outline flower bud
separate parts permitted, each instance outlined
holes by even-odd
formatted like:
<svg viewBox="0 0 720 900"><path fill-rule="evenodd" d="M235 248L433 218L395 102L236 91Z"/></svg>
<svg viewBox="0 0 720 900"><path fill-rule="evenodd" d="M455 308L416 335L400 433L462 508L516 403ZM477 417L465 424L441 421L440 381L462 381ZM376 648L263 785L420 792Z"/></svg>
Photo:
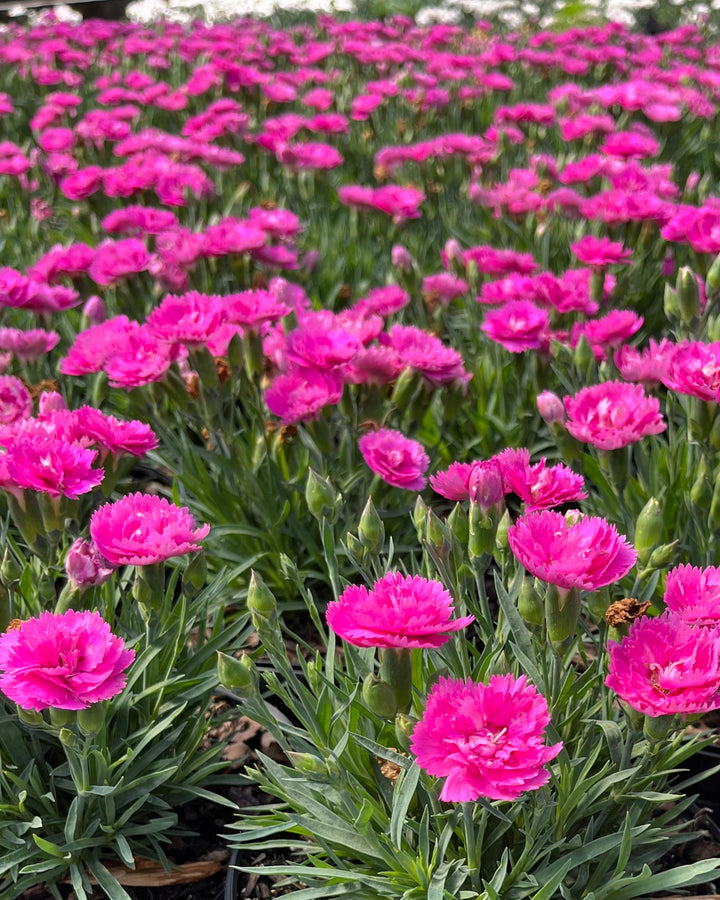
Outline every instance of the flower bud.
<svg viewBox="0 0 720 900"><path fill-rule="evenodd" d="M391 260L393 267L402 271L409 273L412 269L412 257L406 248L401 245L393 245L391 252Z"/></svg>
<svg viewBox="0 0 720 900"><path fill-rule="evenodd" d="M662 277L671 277L675 270L675 262L672 250L667 250L664 256L661 268L661 273Z"/></svg>
<svg viewBox="0 0 720 900"><path fill-rule="evenodd" d="M243 654L240 659L217 650L217 665L218 681L223 687L246 700L250 699L256 695L258 678L254 662L249 655Z"/></svg>
<svg viewBox="0 0 720 900"><path fill-rule="evenodd" d="M446 265L449 267L450 263L462 263L462 248L459 242L453 238L449 238L444 245L443 253L446 261Z"/></svg>
<svg viewBox="0 0 720 900"><path fill-rule="evenodd" d="M367 549L358 537L350 532L347 532L345 540L346 551L349 558L358 566L362 566L368 551Z"/></svg>
<svg viewBox="0 0 720 900"><path fill-rule="evenodd" d="M410 750L410 745L413 732L418 720L410 715L400 713L395 717L395 730L396 738L401 749L407 752Z"/></svg>
<svg viewBox="0 0 720 900"><path fill-rule="evenodd" d="M102 324L106 319L106 312L104 303L100 297L93 295L84 303L82 314L87 318L91 325Z"/></svg>
<svg viewBox="0 0 720 900"><path fill-rule="evenodd" d="M418 494L413 512L413 519L419 540L422 541L425 539L428 508L421 496Z"/></svg>
<svg viewBox="0 0 720 900"><path fill-rule="evenodd" d="M666 284L664 291L664 313L669 322L673 324L678 323L682 317L681 309L676 291Z"/></svg>
<svg viewBox="0 0 720 900"><path fill-rule="evenodd" d="M227 350L227 355L228 363L232 369L239 370L243 365L245 357L243 340L243 336L239 333L235 333L230 339Z"/></svg>
<svg viewBox="0 0 720 900"><path fill-rule="evenodd" d="M393 718L397 711L397 702L395 691L391 685L378 678L371 672L363 681L362 694L363 701L369 710L380 718Z"/></svg>
<svg viewBox="0 0 720 900"><path fill-rule="evenodd" d="M504 488L500 468L496 465L482 463L473 467L468 481L469 493L471 501L479 506L484 516L494 507L498 506L502 503L504 496Z"/></svg>
<svg viewBox="0 0 720 900"><path fill-rule="evenodd" d="M586 372L589 367L595 363L595 357L593 351L585 335L581 335L575 348L573 356L574 364L582 373Z"/></svg>
<svg viewBox="0 0 720 900"><path fill-rule="evenodd" d="M400 410L405 410L409 405L416 391L421 387L419 376L410 368L405 368L396 379L391 396L391 404Z"/></svg>
<svg viewBox="0 0 720 900"><path fill-rule="evenodd" d="M435 551L440 558L447 560L449 557L451 549L451 542L447 527L432 510L428 510L425 534L425 540L430 547Z"/></svg>
<svg viewBox="0 0 720 900"><path fill-rule="evenodd" d="M507 549L509 545L508 536L508 532L509 528L512 524L512 520L509 512L507 509L503 515L498 524L495 535L495 545L498 550L503 551Z"/></svg>
<svg viewBox="0 0 720 900"><path fill-rule="evenodd" d="M720 254L718 254L711 265L706 277L706 289L708 297L712 297L720 288Z"/></svg>
<svg viewBox="0 0 720 900"><path fill-rule="evenodd" d="M0 580L3 584L8 585L13 584L19 581L25 568L18 562L17 558L6 549L0 567Z"/></svg>
<svg viewBox="0 0 720 900"><path fill-rule="evenodd" d="M478 503L471 501L469 519L468 553L471 559L479 558L483 553L492 553L494 546L496 534L495 526L491 518Z"/></svg>
<svg viewBox="0 0 720 900"><path fill-rule="evenodd" d="M548 426L552 426L556 423L562 424L565 420L566 413L564 405L561 399L554 393L546 390L542 392L537 396L536 400L538 411L543 420Z"/></svg>
<svg viewBox="0 0 720 900"><path fill-rule="evenodd" d="M306 500L310 513L319 521L324 519L332 524L336 519L342 503L342 496L332 485L329 478L323 480L315 473L313 469L309 467L305 493Z"/></svg>
<svg viewBox="0 0 720 900"><path fill-rule="evenodd" d="M74 589L83 592L89 588L100 585L107 581L116 569L104 558L95 544L79 537L69 548L65 562L65 567L68 579Z"/></svg>
<svg viewBox="0 0 720 900"><path fill-rule="evenodd" d="M55 391L45 391L40 396L38 400L38 417L43 418L47 417L52 413L56 411L67 410L67 405L64 399L60 393Z"/></svg>
<svg viewBox="0 0 720 900"><path fill-rule="evenodd" d="M369 498L362 513L358 527L358 535L361 542L366 549L373 555L377 554L384 546L385 532L383 522L379 515L371 498Z"/></svg>
<svg viewBox="0 0 720 900"><path fill-rule="evenodd" d="M463 546L467 543L469 536L469 521L468 516L461 503L457 502L447 519L447 525L458 540Z"/></svg>
<svg viewBox="0 0 720 900"><path fill-rule="evenodd" d="M636 520L635 533L633 542L636 550L638 563L642 566L646 565L652 551L662 538L664 524L662 510L656 498L651 497L648 501Z"/></svg>
<svg viewBox="0 0 720 900"><path fill-rule="evenodd" d="M694 272L688 266L683 266L678 272L676 283L676 292L678 305L683 322L690 324L700 313L699 290L697 279Z"/></svg>
<svg viewBox="0 0 720 900"><path fill-rule="evenodd" d="M251 574L247 597L247 606L252 615L254 623L256 617L269 621L274 619L277 615L277 605L275 597L266 585L261 577L252 569Z"/></svg>
<svg viewBox="0 0 720 900"><path fill-rule="evenodd" d="M82 733L88 736L100 733L103 729L105 723L106 713L106 705L102 702L97 702L92 704L88 708L77 710L77 719L78 725Z"/></svg>
<svg viewBox="0 0 720 900"><path fill-rule="evenodd" d="M555 654L561 657L569 648L575 636L580 613L580 594L577 588L561 591L554 585L548 585L545 600L545 620L548 638Z"/></svg>
<svg viewBox="0 0 720 900"><path fill-rule="evenodd" d="M666 568L673 561L678 540L676 540L670 543L661 545L654 550L651 554L645 570L649 572L658 569Z"/></svg>
<svg viewBox="0 0 720 900"><path fill-rule="evenodd" d="M202 550L193 554L182 575L182 589L184 594L188 597L192 599L202 590L205 585L207 577L207 564L204 551Z"/></svg>
<svg viewBox="0 0 720 900"><path fill-rule="evenodd" d="M76 734L68 728L64 727L60 729L58 737L61 743L67 748L74 751L81 751L81 744Z"/></svg>
<svg viewBox="0 0 720 900"><path fill-rule="evenodd" d="M319 776L326 779L330 773L327 763L323 760L313 754L291 751L287 751L286 755L296 770L300 771L307 775L314 776Z"/></svg>
<svg viewBox="0 0 720 900"><path fill-rule="evenodd" d="M646 715L643 727L644 734L650 745L654 745L666 742L669 737L678 727L680 720L678 715L670 715L652 716Z"/></svg>
<svg viewBox="0 0 720 900"><path fill-rule="evenodd" d="M319 250L308 250L303 256L300 262L300 266L305 274L311 274L315 269L320 258Z"/></svg>
<svg viewBox="0 0 720 900"><path fill-rule="evenodd" d="M532 626L539 626L543 625L545 615L543 602L534 586L533 579L526 576L523 580L518 599L518 610L521 616L526 623Z"/></svg>
<svg viewBox="0 0 720 900"><path fill-rule="evenodd" d="M39 728L47 728L47 724L41 712L33 709L26 709L17 705L17 715L20 722L28 727Z"/></svg>
<svg viewBox="0 0 720 900"><path fill-rule="evenodd" d="M712 500L713 488L710 478L711 473L704 453L697 468L697 474L690 491L690 500L697 506L704 511L709 507Z"/></svg>

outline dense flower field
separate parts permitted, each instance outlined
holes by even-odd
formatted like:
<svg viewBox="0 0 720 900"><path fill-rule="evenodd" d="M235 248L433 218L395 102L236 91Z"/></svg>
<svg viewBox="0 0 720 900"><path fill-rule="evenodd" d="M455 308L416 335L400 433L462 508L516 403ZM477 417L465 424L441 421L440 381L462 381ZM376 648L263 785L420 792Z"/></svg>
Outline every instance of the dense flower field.
<svg viewBox="0 0 720 900"><path fill-rule="evenodd" d="M226 841L245 855L283 850L284 863L261 871L285 877L294 897L622 899L711 882L720 860L681 860L676 849L692 841L692 784L684 763L714 739L700 717L720 707L720 415L720 167L714 142L720 99L720 44L693 25L650 38L609 23L571 30L502 32L487 23L418 26L409 18L359 22L321 16L315 24L279 28L250 19L223 24L44 23L0 32L0 424L3 554L0 570L0 896L11 899L40 884L53 896L128 898L121 873L143 857L164 861L180 805L231 782L254 783L278 802L237 812ZM209 741L218 693L270 733L284 753L241 774L225 775L222 744Z"/></svg>

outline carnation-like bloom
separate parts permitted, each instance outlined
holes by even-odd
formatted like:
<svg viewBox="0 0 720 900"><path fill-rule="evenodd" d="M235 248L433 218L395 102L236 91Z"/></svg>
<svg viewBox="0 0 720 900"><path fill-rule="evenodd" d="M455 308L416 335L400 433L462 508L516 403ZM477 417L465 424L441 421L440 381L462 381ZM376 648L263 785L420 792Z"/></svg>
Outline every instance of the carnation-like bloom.
<svg viewBox="0 0 720 900"><path fill-rule="evenodd" d="M429 457L420 443L406 437L398 431L385 428L363 435L359 441L359 448L368 467L390 485L414 491L421 491L426 485L425 473L429 465Z"/></svg>
<svg viewBox="0 0 720 900"><path fill-rule="evenodd" d="M7 472L15 484L19 487L47 494L51 497L65 496L71 499L76 499L100 484L105 474L103 469L92 467L98 451L86 449L80 442L69 442L51 435L20 437L9 446L6 456Z"/></svg>
<svg viewBox="0 0 720 900"><path fill-rule="evenodd" d="M505 491L515 493L525 504L528 511L544 509L578 501L587 497L582 476L561 463L547 467L546 459L542 458L537 464L529 464L529 453L522 454L518 451L509 450L498 455L498 460L501 470Z"/></svg>
<svg viewBox="0 0 720 900"><path fill-rule="evenodd" d="M513 553L526 570L541 580L566 591L574 588L593 591L617 581L624 577L636 562L637 552L616 529L603 518L583 516L577 513L565 515L554 511L544 510L527 513L508 529L508 540Z"/></svg>
<svg viewBox="0 0 720 900"><path fill-rule="evenodd" d="M549 347L550 333L550 322L549 313L528 300L515 300L507 302L502 308L487 313L481 329L490 339L500 344L510 352L517 353L527 350L545 350Z"/></svg>
<svg viewBox="0 0 720 900"><path fill-rule="evenodd" d="M642 385L610 381L581 389L574 397L565 396L564 401L568 416L566 426L571 435L578 440L604 450L617 449L638 441L644 437L665 431L666 425L660 412L658 399L645 394Z"/></svg>
<svg viewBox="0 0 720 900"><path fill-rule="evenodd" d="M33 404L31 394L20 379L6 375L0 375L0 424L8 424L20 419L26 418L32 415Z"/></svg>
<svg viewBox="0 0 720 900"><path fill-rule="evenodd" d="M101 585L110 578L115 568L104 559L95 545L79 537L69 548L65 563L66 572L70 583L75 589L83 591L90 587Z"/></svg>
<svg viewBox="0 0 720 900"><path fill-rule="evenodd" d="M104 558L114 565L149 565L202 549L200 543L210 531L210 525L197 526L188 509L178 507L160 496L138 493L127 495L118 501L103 505L93 513L90 523L90 536Z"/></svg>
<svg viewBox="0 0 720 900"><path fill-rule="evenodd" d="M28 710L41 710L49 707L72 710L84 709L95 703L112 698L124 688L126 680L124 671L134 660L135 650L126 649L122 639L112 634L109 626L97 612L70 610L62 614L43 612L39 617L25 620L19 628L0 634L0 689L9 699Z"/></svg>
<svg viewBox="0 0 720 900"><path fill-rule="evenodd" d="M387 334L380 335L380 343L392 347L405 365L417 371L433 384L446 384L454 382L467 382L472 376L465 370L462 356L456 350L443 344L439 338L416 327L395 324Z"/></svg>
<svg viewBox="0 0 720 900"><path fill-rule="evenodd" d="M514 800L526 791L538 789L547 783L550 776L544 765L557 756L562 748L562 742L549 746L544 744L544 731L551 720L547 702L525 676L493 675L487 685L442 676L430 691L425 710L412 735L411 752L415 754L417 764L431 775L446 778L440 794L440 800L452 802L475 801L482 797L492 800Z"/></svg>
<svg viewBox="0 0 720 900"><path fill-rule="evenodd" d="M432 648L442 646L450 637L450 633L462 629L474 621L474 615L454 619L454 600L441 583L421 577L392 572L379 579L370 590L361 585L347 587L337 600L328 605L326 616L329 627L344 640L356 646L390 648Z"/></svg>
<svg viewBox="0 0 720 900"><path fill-rule="evenodd" d="M699 568L688 565L680 565L667 573L664 600L667 607L686 623L692 625L708 626L716 628L720 626L720 568L716 567Z"/></svg>
<svg viewBox="0 0 720 900"><path fill-rule="evenodd" d="M333 372L325 372L307 368L302 368L277 376L265 392L265 401L270 412L277 416L286 424L292 424L318 417L324 406L337 404L342 397L343 387L342 379Z"/></svg>
<svg viewBox="0 0 720 900"><path fill-rule="evenodd" d="M609 672L605 683L633 708L651 717L677 714L704 713L720 707L720 631L715 628L697 628L687 624L674 613L668 610L657 618L642 617L633 621L628 634L620 643L608 642L610 657Z"/></svg>
<svg viewBox="0 0 720 900"><path fill-rule="evenodd" d="M629 264L633 250L624 248L621 242L615 242L606 237L598 238L592 235L587 235L569 247L579 260L586 265L602 267L612 264Z"/></svg>

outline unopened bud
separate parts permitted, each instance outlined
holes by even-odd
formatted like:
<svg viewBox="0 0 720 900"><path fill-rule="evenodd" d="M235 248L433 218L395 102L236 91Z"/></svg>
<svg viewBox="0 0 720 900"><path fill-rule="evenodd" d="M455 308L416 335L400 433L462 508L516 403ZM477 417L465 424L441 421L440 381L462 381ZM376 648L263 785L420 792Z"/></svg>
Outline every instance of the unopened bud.
<svg viewBox="0 0 720 900"><path fill-rule="evenodd" d="M480 504L471 501L470 507L469 520L468 552L470 559L478 558L484 553L492 553L495 542L496 530L492 519Z"/></svg>
<svg viewBox="0 0 720 900"><path fill-rule="evenodd" d="M518 610L521 616L526 623L533 626L541 626L544 622L545 615L543 602L534 586L532 578L526 576L523 580L518 599Z"/></svg>
<svg viewBox="0 0 720 900"><path fill-rule="evenodd" d="M711 265L706 277L706 289L708 297L712 297L720 288L720 254L718 254Z"/></svg>
<svg viewBox="0 0 720 900"><path fill-rule="evenodd" d="M219 683L225 688L245 700L252 698L257 692L258 677L254 662L249 655L245 654L239 658L217 651L217 670Z"/></svg>
<svg viewBox="0 0 720 900"><path fill-rule="evenodd" d="M495 545L497 549L503 551L507 549L509 545L508 536L508 532L509 528L512 524L512 520L509 511L506 510L499 522L496 530L495 539Z"/></svg>
<svg viewBox="0 0 720 900"><path fill-rule="evenodd" d="M38 402L38 418L45 418L51 415L53 412L67 410L67 405L64 399L60 393L55 391L45 391L40 396Z"/></svg>
<svg viewBox="0 0 720 900"><path fill-rule="evenodd" d="M502 503L504 496L503 482L499 466L493 462L481 462L472 467L468 482L469 493L471 501L479 506L484 516L494 507Z"/></svg>
<svg viewBox="0 0 720 900"><path fill-rule="evenodd" d="M84 735L95 735L100 733L103 729L105 723L106 713L106 705L102 702L97 702L92 704L88 707L77 711L77 722Z"/></svg>
<svg viewBox="0 0 720 900"><path fill-rule="evenodd" d="M268 621L275 618L277 614L277 606L276 599L263 580L254 570L251 570L251 574L247 597L247 606L253 617L253 622L256 616Z"/></svg>
<svg viewBox="0 0 720 900"><path fill-rule="evenodd" d="M667 284L665 285L663 303L665 316L671 324L675 324L682 320L682 316L681 309L676 291Z"/></svg>
<svg viewBox="0 0 720 900"><path fill-rule="evenodd" d="M545 600L545 620L548 638L553 650L558 656L562 656L569 648L575 636L581 608L579 590L575 588L561 591L554 585L548 585Z"/></svg>
<svg viewBox="0 0 720 900"><path fill-rule="evenodd" d="M326 520L332 523L336 520L342 501L341 496L332 485L329 479L322 480L310 467L306 484L305 496L308 507L312 515L319 521Z"/></svg>
<svg viewBox="0 0 720 900"><path fill-rule="evenodd" d="M66 557L65 566L68 579L73 588L82 592L91 587L101 585L109 579L116 568L104 558L95 544L79 537L71 546Z"/></svg>
<svg viewBox="0 0 720 900"><path fill-rule="evenodd" d="M326 762L313 754L292 751L288 751L286 755L295 768L307 775L325 778L330 774L328 766Z"/></svg>
<svg viewBox="0 0 720 900"><path fill-rule="evenodd" d="M562 424L565 420L565 408L563 402L557 395L550 391L543 391L536 397L537 408L539 413L543 420L549 427L557 423Z"/></svg>
<svg viewBox="0 0 720 900"><path fill-rule="evenodd" d="M413 512L413 519L419 540L421 541L425 539L428 508L426 504L420 495L418 495Z"/></svg>
<svg viewBox="0 0 720 900"><path fill-rule="evenodd" d="M397 378L394 385L391 396L391 402L398 410L404 410L408 408L415 393L420 386L420 380L413 369L408 367L403 370Z"/></svg>
<svg viewBox="0 0 720 900"><path fill-rule="evenodd" d="M409 752L412 735L418 720L411 716L401 713L396 716L395 721L395 730L396 738L401 749Z"/></svg>
<svg viewBox="0 0 720 900"><path fill-rule="evenodd" d="M371 498L369 498L362 513L358 527L358 536L363 545L367 548L370 553L375 555L384 547L385 532L383 523Z"/></svg>
<svg viewBox="0 0 720 900"><path fill-rule="evenodd" d="M665 568L674 560L678 539L670 543L662 545L656 548L651 554L645 571L652 571Z"/></svg>
<svg viewBox="0 0 720 900"><path fill-rule="evenodd" d="M469 535L469 523L468 516L461 503L457 502L447 519L447 525L458 540L463 546L467 543Z"/></svg>
<svg viewBox="0 0 720 900"><path fill-rule="evenodd" d="M706 510L709 506L712 500L713 492L713 486L711 480L711 472L704 453L697 468L697 474L690 491L690 498L692 502L702 510Z"/></svg>
<svg viewBox="0 0 720 900"><path fill-rule="evenodd" d="M106 311L104 303L100 297L93 295L84 303L82 313L92 325L101 324L106 320Z"/></svg>
<svg viewBox="0 0 720 900"><path fill-rule="evenodd" d="M364 679L362 690L363 701L370 711L379 717L389 719L395 716L397 709L397 702L395 691L391 685L381 680L372 673Z"/></svg>
<svg viewBox="0 0 720 900"><path fill-rule="evenodd" d="M690 324L700 313L699 287L695 273L689 267L685 266L678 271L676 282L676 294L679 308L682 319L686 324Z"/></svg>
<svg viewBox="0 0 720 900"><path fill-rule="evenodd" d="M401 245L393 245L391 252L391 260L393 267L402 271L409 273L412 269L412 257L406 248Z"/></svg>
<svg viewBox="0 0 720 900"><path fill-rule="evenodd" d="M368 551L364 544L357 536L350 532L348 532L345 539L346 551L349 558L359 566L362 566Z"/></svg>
<svg viewBox="0 0 720 900"><path fill-rule="evenodd" d="M576 345L573 356L575 366L583 373L595 362L595 357L592 348L585 335L581 334Z"/></svg>
<svg viewBox="0 0 720 900"><path fill-rule="evenodd" d="M430 547L443 559L448 559L451 548L451 541L447 527L432 510L428 510L425 534L425 540Z"/></svg>
<svg viewBox="0 0 720 900"><path fill-rule="evenodd" d="M646 565L652 551L658 544L662 538L664 525L662 509L656 498L651 497L637 518L634 539L634 545L637 552L638 563L642 566Z"/></svg>

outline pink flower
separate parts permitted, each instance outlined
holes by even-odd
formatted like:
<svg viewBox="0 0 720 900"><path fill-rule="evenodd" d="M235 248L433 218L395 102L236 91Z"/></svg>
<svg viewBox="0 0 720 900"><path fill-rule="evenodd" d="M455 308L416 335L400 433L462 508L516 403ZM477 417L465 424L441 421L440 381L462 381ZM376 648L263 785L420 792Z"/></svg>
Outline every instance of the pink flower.
<svg viewBox="0 0 720 900"><path fill-rule="evenodd" d="M264 290L248 290L221 297L228 321L253 329L259 329L263 323L276 321L288 314L291 310L289 306L283 302L270 291Z"/></svg>
<svg viewBox="0 0 720 900"><path fill-rule="evenodd" d="M578 501L587 497L582 476L563 464L548 466L544 458L535 464L529 464L529 458L524 458L515 451L507 451L498 455L505 490L514 492L526 505L527 511L544 509Z"/></svg>
<svg viewBox="0 0 720 900"><path fill-rule="evenodd" d="M140 457L157 447L159 442L157 437L149 425L137 420L121 420L92 407L84 405L74 413L81 433L101 446L100 454L101 460L109 453L117 458L125 454Z"/></svg>
<svg viewBox="0 0 720 900"><path fill-rule="evenodd" d="M95 545L79 537L69 548L65 563L66 571L69 583L77 590L83 591L90 587L101 585L109 579L115 568L104 559Z"/></svg>
<svg viewBox="0 0 720 900"><path fill-rule="evenodd" d="M487 460L478 460L467 463L455 462L450 465L447 470L438 472L430 477L430 485L434 491L447 499L456 501L470 500L480 505L484 514L492 507L500 503L506 492L498 456Z"/></svg>
<svg viewBox="0 0 720 900"><path fill-rule="evenodd" d="M143 386L162 379L173 361L178 358L179 349L171 345L164 344L145 326L140 326L125 334L121 342L117 341L117 349L108 355L103 365L111 386L127 389Z"/></svg>
<svg viewBox="0 0 720 900"><path fill-rule="evenodd" d="M62 374L77 376L94 373L102 370L104 364L107 359L125 339L128 334L140 328L139 323L129 320L126 315L121 315L91 326L78 334L66 357L62 360L59 367Z"/></svg>
<svg viewBox="0 0 720 900"><path fill-rule="evenodd" d="M97 248L87 271L90 278L98 284L105 286L109 285L121 278L147 270L150 264L150 256L143 242L135 238L128 238L117 241L109 241L102 244Z"/></svg>
<svg viewBox="0 0 720 900"><path fill-rule="evenodd" d="M263 247L267 239L267 235L265 231L252 222L230 217L222 219L217 225L210 226L205 230L204 237L205 241L203 253L207 256L221 256L246 253L251 250Z"/></svg>
<svg viewBox="0 0 720 900"><path fill-rule="evenodd" d="M666 425L659 410L659 402L657 398L646 395L641 385L609 381L581 389L574 397L565 396L564 401L568 416L566 426L571 435L577 439L603 450L617 449L638 441L644 437L665 431Z"/></svg>
<svg viewBox="0 0 720 900"><path fill-rule="evenodd" d="M670 362L677 348L676 343L664 338L659 343L651 338L648 347L642 350L628 345L621 346L615 351L614 360L615 364L623 378L628 381L641 382L646 385L653 385L663 382L667 375Z"/></svg>
<svg viewBox="0 0 720 900"><path fill-rule="evenodd" d="M598 267L602 267L613 264L629 264L632 253L632 249L624 249L622 243L612 241L606 237L598 238L592 235L586 235L580 240L572 244L570 248L580 261L586 265Z"/></svg>
<svg viewBox="0 0 720 900"><path fill-rule="evenodd" d="M716 628L720 625L720 568L714 567L699 568L688 565L682 565L673 569L667 573L664 601L668 609L689 625L698 625Z"/></svg>
<svg viewBox="0 0 720 900"><path fill-rule="evenodd" d="M390 648L394 647L415 648L441 647L450 637L450 633L461 629L474 622L474 616L470 615L453 620L454 606L453 599L441 583L418 576L403 575L393 571L377 581L370 590L361 585L347 587L337 601L331 602L327 608L326 616L329 627L344 640L356 646Z"/></svg>
<svg viewBox="0 0 720 900"><path fill-rule="evenodd" d="M332 371L319 371L309 368L302 368L276 377L265 392L265 401L271 413L279 417L284 424L293 424L318 417L324 406L337 404L342 397L343 387L342 379Z"/></svg>
<svg viewBox="0 0 720 900"><path fill-rule="evenodd" d="M584 336L590 345L596 360L603 361L607 358L607 351L622 343L638 331L642 326L644 319L630 310L614 310L601 318L581 323L576 323L571 330L571 346L576 347L581 335Z"/></svg>
<svg viewBox="0 0 720 900"><path fill-rule="evenodd" d="M666 370L661 379L666 386L676 392L693 396L706 401L720 401L720 342L706 343L699 341L686 341L676 347L667 359Z"/></svg>
<svg viewBox="0 0 720 900"><path fill-rule="evenodd" d="M549 346L550 332L550 322L549 313L528 300L509 301L499 309L488 312L481 328L488 337L511 352L518 353L527 350L547 350Z"/></svg>
<svg viewBox="0 0 720 900"><path fill-rule="evenodd" d="M456 277L447 272L424 277L422 284L422 293L425 300L431 303L439 302L444 305L448 305L453 300L463 296L469 289L469 284L462 279Z"/></svg>
<svg viewBox="0 0 720 900"><path fill-rule="evenodd" d="M154 309L147 318L146 325L149 329L160 341L170 344L182 344L190 349L204 346L217 329L224 323L226 317L224 304L219 296L209 295L191 291L180 296L170 294L165 297L159 306Z"/></svg>
<svg viewBox="0 0 720 900"><path fill-rule="evenodd" d="M19 361L32 361L53 349L60 342L60 336L57 332L40 329L31 329L25 330L7 327L0 329L0 351L11 351Z"/></svg>
<svg viewBox="0 0 720 900"><path fill-rule="evenodd" d="M286 353L289 363L295 367L308 367L323 371L332 370L350 361L362 349L362 343L356 335L347 329L340 327L338 323L310 319L305 325L290 332L287 336Z"/></svg>
<svg viewBox="0 0 720 900"><path fill-rule="evenodd" d="M164 498L139 492L127 495L118 501L106 504L96 510L90 519L90 534L100 553L113 565L148 565L201 550L200 542L209 534L210 525L197 526L188 509L177 507Z"/></svg>
<svg viewBox="0 0 720 900"><path fill-rule="evenodd" d="M45 611L38 617L25 620L19 628L0 635L0 691L24 709L42 710L48 707L73 710L84 709L95 703L109 699L123 690L126 680L124 671L135 659L135 650L126 649L122 639L113 635L108 624L95 611L76 611L71 609L61 615Z"/></svg>
<svg viewBox="0 0 720 900"><path fill-rule="evenodd" d="M372 471L389 484L406 490L419 491L425 487L426 482L425 473L429 464L429 458L420 443L406 437L396 430L384 428L374 432L370 432L362 436L359 441L359 448L366 463Z"/></svg>
<svg viewBox="0 0 720 900"><path fill-rule="evenodd" d="M78 442L69 442L51 435L43 436L39 434L35 436L21 436L9 445L6 456L7 473L18 487L47 494L51 497L63 496L74 499L90 491L101 483L105 474L103 469L91 467L97 455L97 451L87 449Z"/></svg>
<svg viewBox="0 0 720 900"><path fill-rule="evenodd" d="M694 628L674 613L668 610L657 618L642 617L633 621L628 634L620 643L608 642L610 657L609 672L605 683L633 708L651 717L677 714L704 713L720 707L720 631L715 628Z"/></svg>
<svg viewBox="0 0 720 900"><path fill-rule="evenodd" d="M26 418L32 415L33 405L32 398L28 390L20 379L6 375L0 375L0 424L8 424L20 419Z"/></svg>
<svg viewBox="0 0 720 900"><path fill-rule="evenodd" d="M600 517L588 517L577 514L564 515L556 511L545 510L525 514L508 530L508 540L513 553L526 570L543 581L567 591L573 588L593 591L619 580L625 576L635 563L637 555L635 550L613 526Z"/></svg>
<svg viewBox="0 0 720 900"><path fill-rule="evenodd" d="M475 801L482 797L492 800L514 800L526 791L538 789L548 782L550 776L544 766L561 752L562 742L549 746L544 745L544 731L550 721L547 701L524 676L492 675L488 685L442 677L433 687L428 697L426 708L413 733L411 747L419 766L433 776L447 778L440 793L440 800L452 802Z"/></svg>
<svg viewBox="0 0 720 900"><path fill-rule="evenodd" d="M536 401L538 411L543 420L547 425L551 426L556 423L563 423L565 419L565 409L561 399L554 393L546 390L542 392L537 396Z"/></svg>
<svg viewBox="0 0 720 900"><path fill-rule="evenodd" d="M392 327L389 333L380 337L380 342L394 349L401 362L418 372L434 385L468 381L471 375L465 371L462 356L455 350L443 344L441 340L433 335L413 326L405 326L397 324Z"/></svg>
<svg viewBox="0 0 720 900"><path fill-rule="evenodd" d="M397 285L392 284L384 287L371 289L366 297L361 298L358 302L368 313L375 313L384 317L389 316L410 304L410 295Z"/></svg>

